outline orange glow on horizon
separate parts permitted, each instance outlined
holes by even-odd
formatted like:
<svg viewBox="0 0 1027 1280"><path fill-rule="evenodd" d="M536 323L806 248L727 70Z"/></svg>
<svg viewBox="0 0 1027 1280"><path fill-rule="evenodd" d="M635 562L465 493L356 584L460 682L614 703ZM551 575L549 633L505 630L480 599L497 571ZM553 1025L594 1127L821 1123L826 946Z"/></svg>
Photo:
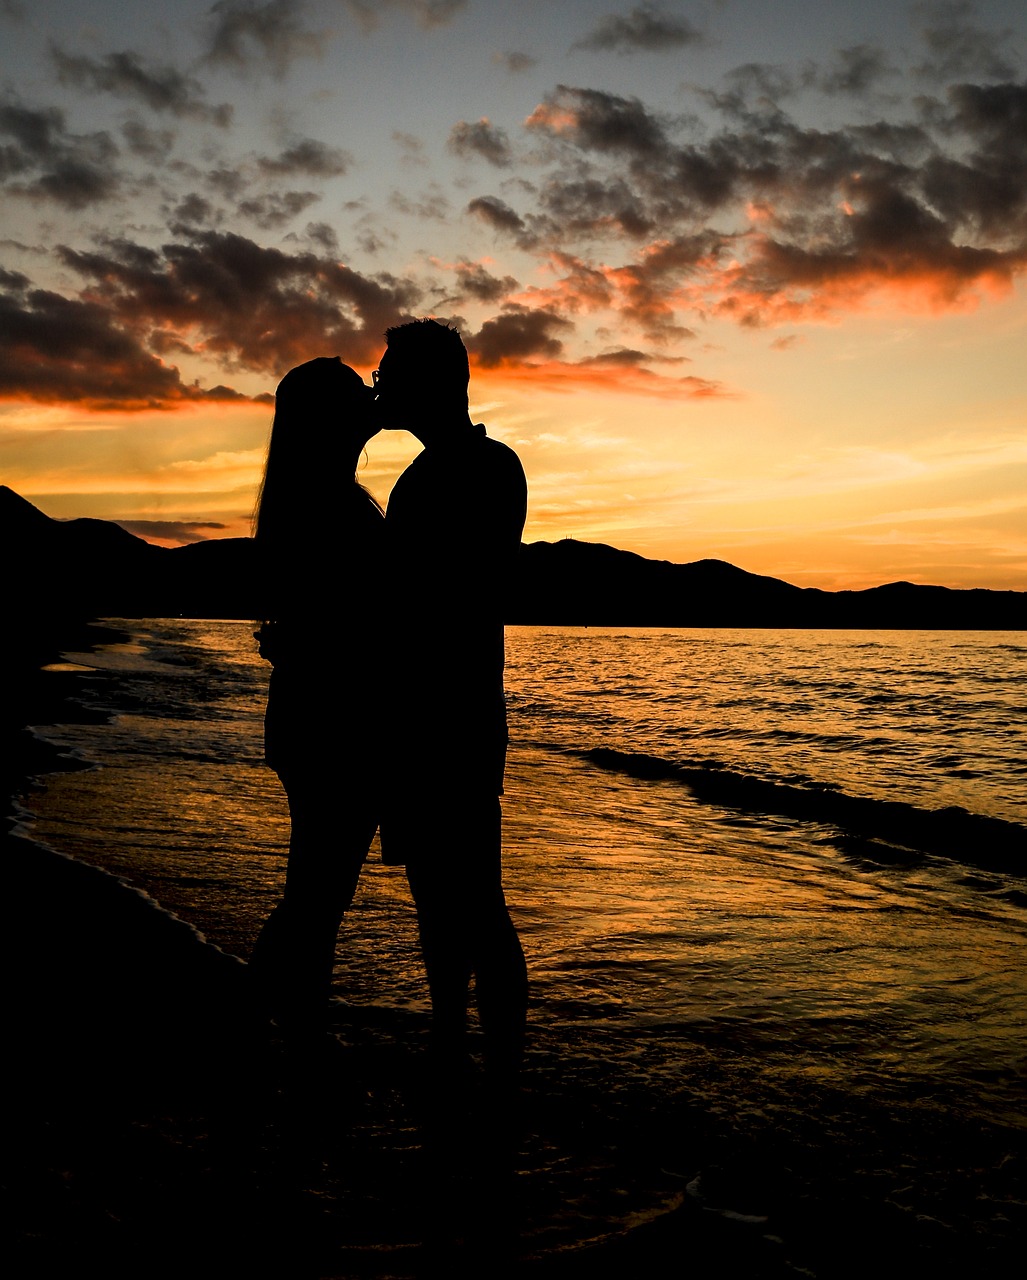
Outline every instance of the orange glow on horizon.
<svg viewBox="0 0 1027 1280"><path fill-rule="evenodd" d="M471 365L475 380L475 398L483 399L482 391L508 386L523 388L527 385L542 389L564 393L639 395L667 400L729 398L736 398L738 394L717 382L695 376L657 373L638 365L618 363L617 356L597 357L585 365L553 360L536 363L523 362L481 367L472 357Z"/></svg>

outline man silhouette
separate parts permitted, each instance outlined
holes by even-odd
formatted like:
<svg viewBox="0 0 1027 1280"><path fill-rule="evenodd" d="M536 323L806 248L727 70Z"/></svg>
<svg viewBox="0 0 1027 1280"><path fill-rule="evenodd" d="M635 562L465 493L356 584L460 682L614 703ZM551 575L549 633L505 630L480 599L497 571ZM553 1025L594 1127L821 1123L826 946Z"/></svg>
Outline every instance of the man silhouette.
<svg viewBox="0 0 1027 1280"><path fill-rule="evenodd" d="M392 655L382 777L388 797L381 827L383 858L405 866L416 909L432 1004L434 1057L444 1079L455 1080L467 1069L466 1020L469 985L473 973L487 1070L500 1078L516 1070L522 1048L527 990L524 956L506 906L501 879L501 796L507 739L503 686L504 642L501 589L518 549L526 511L526 481L517 455L469 420L467 392L469 373L467 352L456 330L430 319L391 328L375 380L380 425L409 430L425 447L395 483L386 511L386 643Z"/></svg>

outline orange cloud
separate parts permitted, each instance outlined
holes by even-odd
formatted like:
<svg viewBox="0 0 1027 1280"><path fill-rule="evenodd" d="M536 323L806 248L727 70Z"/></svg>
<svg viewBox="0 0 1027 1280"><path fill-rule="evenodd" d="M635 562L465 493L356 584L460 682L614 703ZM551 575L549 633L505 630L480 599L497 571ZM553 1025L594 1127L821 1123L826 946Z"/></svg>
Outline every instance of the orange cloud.
<svg viewBox="0 0 1027 1280"><path fill-rule="evenodd" d="M577 362L550 360L535 362L512 362L499 367L481 366L472 358L472 365L475 369L475 386L479 393L485 388L528 384L540 390L635 395L639 394L668 400L732 398L738 394L722 383L693 375L669 376L657 373L635 362L618 358L618 352Z"/></svg>
<svg viewBox="0 0 1027 1280"><path fill-rule="evenodd" d="M542 102L525 118L524 127L559 134L570 134L578 127L578 113L565 106L549 102Z"/></svg>
<svg viewBox="0 0 1027 1280"><path fill-rule="evenodd" d="M882 306L911 312L932 313L975 310L983 296L996 299L1010 292L1017 274L1027 267L1027 255L1019 261L995 251L964 246L913 246L875 252L810 252L785 245L765 235L750 239L747 258L708 272L705 277L681 289L679 303L731 318L746 326L757 327L827 319L836 314Z"/></svg>

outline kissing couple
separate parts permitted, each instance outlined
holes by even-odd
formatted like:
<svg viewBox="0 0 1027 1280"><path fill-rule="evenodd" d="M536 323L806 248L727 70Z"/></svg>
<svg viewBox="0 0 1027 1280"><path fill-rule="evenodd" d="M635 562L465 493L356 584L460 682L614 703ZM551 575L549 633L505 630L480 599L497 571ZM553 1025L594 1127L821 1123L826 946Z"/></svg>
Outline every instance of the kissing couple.
<svg viewBox="0 0 1027 1280"><path fill-rule="evenodd" d="M517 455L469 419L467 352L457 330L427 318L391 328L371 387L336 356L313 359L291 370L280 382L255 524L265 619L258 634L262 655L273 663L265 724L266 761L279 775L288 798L291 830L285 892L262 928L249 963L259 996L287 1040L311 1046L324 1042L337 936L375 832L379 830L383 862L404 866L416 911L432 1006L431 1059L441 1078L462 1079L468 1070L467 1012L472 976L488 1072L498 1080L516 1075L523 1047L527 986L524 956L506 905L501 878L501 807L507 738L504 692L503 590L520 542L526 511L526 481ZM356 479L356 467L367 442L381 430L408 430L425 446L394 485L386 511Z"/></svg>

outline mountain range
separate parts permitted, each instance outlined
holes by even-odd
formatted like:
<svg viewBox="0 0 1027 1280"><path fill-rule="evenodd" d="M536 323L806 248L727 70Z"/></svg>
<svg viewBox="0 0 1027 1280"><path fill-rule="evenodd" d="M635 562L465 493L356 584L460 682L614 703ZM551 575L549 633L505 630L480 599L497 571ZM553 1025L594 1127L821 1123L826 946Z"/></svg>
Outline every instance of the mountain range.
<svg viewBox="0 0 1027 1280"><path fill-rule="evenodd" d="M652 560L611 546L566 540L523 544L507 590L507 620L513 624L623 626L1022 630L1027 628L1027 592L957 589L897 582L859 591L830 591L800 587L711 558L683 564ZM5 549L11 622L108 616L257 618L261 612L255 548L250 538L213 539L175 548L155 547L109 521L84 518L64 521L51 518L6 486L0 486L0 543Z"/></svg>

